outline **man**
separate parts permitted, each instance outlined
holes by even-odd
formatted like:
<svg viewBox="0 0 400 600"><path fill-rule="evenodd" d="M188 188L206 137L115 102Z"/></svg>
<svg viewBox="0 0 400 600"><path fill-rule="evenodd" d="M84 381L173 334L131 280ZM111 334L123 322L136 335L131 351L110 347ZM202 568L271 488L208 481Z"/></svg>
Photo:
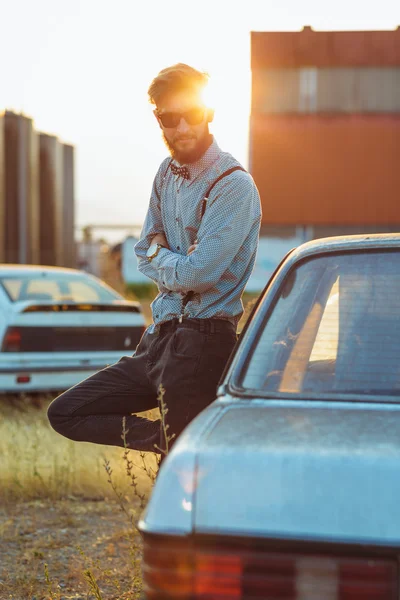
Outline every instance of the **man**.
<svg viewBox="0 0 400 600"><path fill-rule="evenodd" d="M150 101L155 106L154 113L171 156L162 163L156 175L141 238L135 247L139 269L157 284L159 292L152 304L153 323L147 328L133 356L123 356L119 362L104 369L59 396L49 407L48 416L53 427L61 434L75 440L122 446L122 418L126 418L126 441L131 449L165 452L191 419L215 399L218 382L237 339L236 328L243 311L241 296L255 261L261 215L259 195L252 178L229 153L221 151L208 129L214 113L203 103L202 96L207 83L207 75L183 64L178 64L161 71L151 84L148 92ZM132 414L156 408L161 396L165 404L164 419L154 421Z"/></svg>

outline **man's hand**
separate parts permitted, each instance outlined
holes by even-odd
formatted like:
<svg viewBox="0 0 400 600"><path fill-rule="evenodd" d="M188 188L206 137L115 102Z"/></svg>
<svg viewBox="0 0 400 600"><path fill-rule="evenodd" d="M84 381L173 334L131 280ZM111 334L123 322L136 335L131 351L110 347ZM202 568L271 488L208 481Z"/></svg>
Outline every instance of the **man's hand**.
<svg viewBox="0 0 400 600"><path fill-rule="evenodd" d="M167 241L166 237L164 233L159 233L155 235L151 241L150 246L154 244L159 244L169 249L169 245Z"/></svg>
<svg viewBox="0 0 400 600"><path fill-rule="evenodd" d="M166 237L164 233L158 233L153 237L151 241L150 246L157 243L169 249L169 245L167 241ZM189 255L197 249L198 242L199 241L195 240L194 244L189 247L188 251L188 255Z"/></svg>
<svg viewBox="0 0 400 600"><path fill-rule="evenodd" d="M196 243L192 245L191 245L188 250L188 255L189 255L197 249L197 245Z"/></svg>
<svg viewBox="0 0 400 600"><path fill-rule="evenodd" d="M189 255L197 249L198 242L197 238L191 246L190 246L188 250L188 255Z"/></svg>

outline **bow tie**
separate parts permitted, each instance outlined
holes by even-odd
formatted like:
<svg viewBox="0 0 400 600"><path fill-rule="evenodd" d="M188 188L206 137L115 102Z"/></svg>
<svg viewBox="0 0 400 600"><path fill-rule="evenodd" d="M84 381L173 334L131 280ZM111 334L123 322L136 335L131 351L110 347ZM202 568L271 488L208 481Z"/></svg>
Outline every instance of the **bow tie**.
<svg viewBox="0 0 400 600"><path fill-rule="evenodd" d="M185 179L190 179L189 171L187 167L185 166L179 167L172 163L171 164L171 170L174 175L180 176L184 178Z"/></svg>

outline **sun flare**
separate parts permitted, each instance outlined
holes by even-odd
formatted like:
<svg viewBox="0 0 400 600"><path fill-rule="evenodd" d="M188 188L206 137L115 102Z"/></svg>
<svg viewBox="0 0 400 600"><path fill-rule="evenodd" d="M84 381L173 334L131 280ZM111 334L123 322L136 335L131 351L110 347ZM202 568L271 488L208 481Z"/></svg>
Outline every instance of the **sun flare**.
<svg viewBox="0 0 400 600"><path fill-rule="evenodd" d="M210 77L208 84L204 90L202 97L205 105L215 111L215 117L211 129L221 147L230 152L246 167L248 158L248 146L249 124L251 101L251 76L250 67L245 64L232 70L222 69L213 71L209 69Z"/></svg>

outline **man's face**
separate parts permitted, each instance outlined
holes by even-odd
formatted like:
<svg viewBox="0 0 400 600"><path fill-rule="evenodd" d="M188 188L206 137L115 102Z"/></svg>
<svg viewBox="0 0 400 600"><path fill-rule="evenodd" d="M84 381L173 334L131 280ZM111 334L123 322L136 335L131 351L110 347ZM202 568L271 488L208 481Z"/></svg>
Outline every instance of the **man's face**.
<svg viewBox="0 0 400 600"><path fill-rule="evenodd" d="M156 110L154 111L163 133L164 140L173 158L180 163L191 163L196 161L203 155L209 144L210 136L208 127L207 110L200 100L198 95L182 91L170 95L164 98L157 106Z"/></svg>

